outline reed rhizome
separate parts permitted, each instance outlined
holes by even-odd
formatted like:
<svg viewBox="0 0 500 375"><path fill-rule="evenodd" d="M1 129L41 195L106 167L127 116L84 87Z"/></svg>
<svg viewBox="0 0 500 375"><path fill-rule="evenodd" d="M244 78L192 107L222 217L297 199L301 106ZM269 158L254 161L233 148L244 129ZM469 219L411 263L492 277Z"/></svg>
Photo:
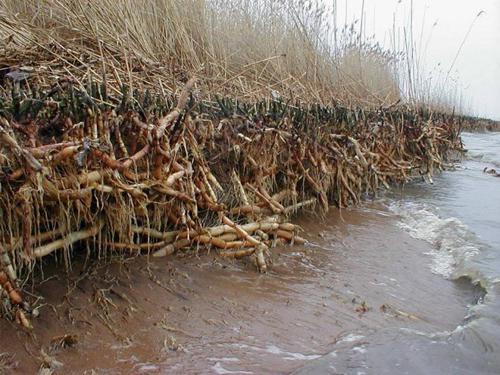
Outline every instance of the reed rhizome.
<svg viewBox="0 0 500 375"><path fill-rule="evenodd" d="M105 86L90 82L84 91L68 83L46 90L16 82L0 100L0 156L1 176L0 213L4 219L0 224L1 264L0 279L6 310L16 315L19 322L29 325L25 315L30 309L19 289L19 282L29 276L35 264L45 257L55 257L68 267L75 250L104 259L111 253L129 254L148 253L155 257L171 255L176 252L208 250L229 258L254 257L259 270L265 273L272 248L278 244L304 242L289 216L305 207L326 211L331 203L341 207L358 203L364 194L376 194L379 188L408 181L415 174L431 178L433 171L444 167L447 151L460 148L458 118L397 109L362 110L285 102L278 98L249 103L220 98L214 102L196 101L192 94L197 81L190 79L177 99L149 92L130 92L123 86L121 95L110 96Z"/></svg>

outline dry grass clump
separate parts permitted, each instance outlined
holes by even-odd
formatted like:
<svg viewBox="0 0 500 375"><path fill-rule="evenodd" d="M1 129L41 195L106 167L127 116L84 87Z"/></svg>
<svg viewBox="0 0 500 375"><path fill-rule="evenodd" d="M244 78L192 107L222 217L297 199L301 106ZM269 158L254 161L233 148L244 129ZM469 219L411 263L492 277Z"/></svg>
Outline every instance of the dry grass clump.
<svg viewBox="0 0 500 375"><path fill-rule="evenodd" d="M396 79L395 65L389 62L395 57L375 43L368 41L361 42L354 27L346 28L332 40L331 20L334 15L325 7L313 1L186 0L56 0L2 0L0 7L0 38L7 42L1 52L0 65L33 65L38 72L46 75L58 66L62 66L53 76L67 76L69 71L78 81L91 73L101 78L103 69L118 87L122 83L141 85L147 84L157 86L161 82L165 91L173 92L185 78L194 74L202 78L212 94L228 94L246 99L257 99L275 92L282 96L298 98L306 102L330 103L334 100L345 105L377 106L394 103L400 95Z"/></svg>

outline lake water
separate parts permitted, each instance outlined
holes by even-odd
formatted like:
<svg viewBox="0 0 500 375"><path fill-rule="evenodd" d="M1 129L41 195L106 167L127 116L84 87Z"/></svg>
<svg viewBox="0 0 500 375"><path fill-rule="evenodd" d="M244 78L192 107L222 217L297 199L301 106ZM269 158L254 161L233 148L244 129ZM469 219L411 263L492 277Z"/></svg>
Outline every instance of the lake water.
<svg viewBox="0 0 500 375"><path fill-rule="evenodd" d="M469 134L465 133L461 136L468 152L465 159L452 171L447 171L436 177L432 185L425 183L413 183L386 195L382 200L382 204L398 217L396 225L415 238L430 243L431 249L422 255L429 258L429 269L446 280L459 280L465 278L485 290L486 294L468 307L462 322L453 329L432 332L396 327L377 331L372 335L364 338L363 352L354 352L350 349L338 351L335 359L327 361L329 370L357 374L363 373L480 374L500 373L500 179L484 172L484 167L500 169L500 133ZM324 363L306 367L304 372L328 368ZM421 304L429 303L422 299Z"/></svg>
<svg viewBox="0 0 500 375"><path fill-rule="evenodd" d="M414 182L359 207L342 211L332 210L323 221L305 217L301 223L311 243L299 249L287 248L280 252L271 273L259 281L250 281L262 293L257 297L244 291L234 273L232 285L238 289L236 301L262 307L257 319L248 317L241 326L234 328L238 335L219 339L216 347L210 345L187 347L195 361L175 360L167 361L164 368L196 372L205 369L218 374L241 373L278 373L313 374L317 373L376 374L500 374L500 179L484 172L484 168L500 168L500 133L478 134L464 133L463 140L468 152L464 160L455 163L455 169L436 175L433 183Z"/></svg>

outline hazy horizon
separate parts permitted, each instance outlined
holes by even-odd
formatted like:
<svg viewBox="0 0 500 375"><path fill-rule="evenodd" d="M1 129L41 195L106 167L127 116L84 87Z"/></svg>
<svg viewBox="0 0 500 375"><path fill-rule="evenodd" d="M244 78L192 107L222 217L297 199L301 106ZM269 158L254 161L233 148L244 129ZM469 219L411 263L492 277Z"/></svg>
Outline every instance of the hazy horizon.
<svg viewBox="0 0 500 375"><path fill-rule="evenodd" d="M453 82L457 81L462 90L467 108L475 115L500 120L500 1L496 0L456 1L452 0L425 0L421 1L413 1L413 28L417 45L428 75L446 77L449 70L451 74L447 81L452 86ZM363 34L367 36L375 34L375 38L385 46L389 48L394 17L398 26L408 25L410 19L412 0L337 0L337 21L339 25L360 19L363 10ZM456 55L465 39L460 54ZM472 24L472 29L465 40L466 35Z"/></svg>

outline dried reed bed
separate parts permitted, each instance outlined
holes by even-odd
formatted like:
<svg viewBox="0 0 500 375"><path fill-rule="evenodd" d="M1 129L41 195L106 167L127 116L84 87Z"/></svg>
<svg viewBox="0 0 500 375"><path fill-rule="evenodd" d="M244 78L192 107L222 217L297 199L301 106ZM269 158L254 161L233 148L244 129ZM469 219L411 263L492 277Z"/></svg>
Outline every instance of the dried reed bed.
<svg viewBox="0 0 500 375"><path fill-rule="evenodd" d="M5 65L28 65L44 76L67 76L68 72L80 81L90 73L102 80L102 69L107 70L107 85L124 83L157 85L161 82L165 91L172 93L185 78L196 74L206 86L208 95L229 95L247 100L263 98L277 91L281 96L299 98L306 102L330 103L334 100L345 105L379 106L393 104L401 95L395 79L396 56L375 43L361 42L354 27L347 27L339 31L334 44L330 27L332 15L326 8L310 1L188 0L49 0L30 1L3 0L0 9L0 38L8 42L3 51Z"/></svg>

